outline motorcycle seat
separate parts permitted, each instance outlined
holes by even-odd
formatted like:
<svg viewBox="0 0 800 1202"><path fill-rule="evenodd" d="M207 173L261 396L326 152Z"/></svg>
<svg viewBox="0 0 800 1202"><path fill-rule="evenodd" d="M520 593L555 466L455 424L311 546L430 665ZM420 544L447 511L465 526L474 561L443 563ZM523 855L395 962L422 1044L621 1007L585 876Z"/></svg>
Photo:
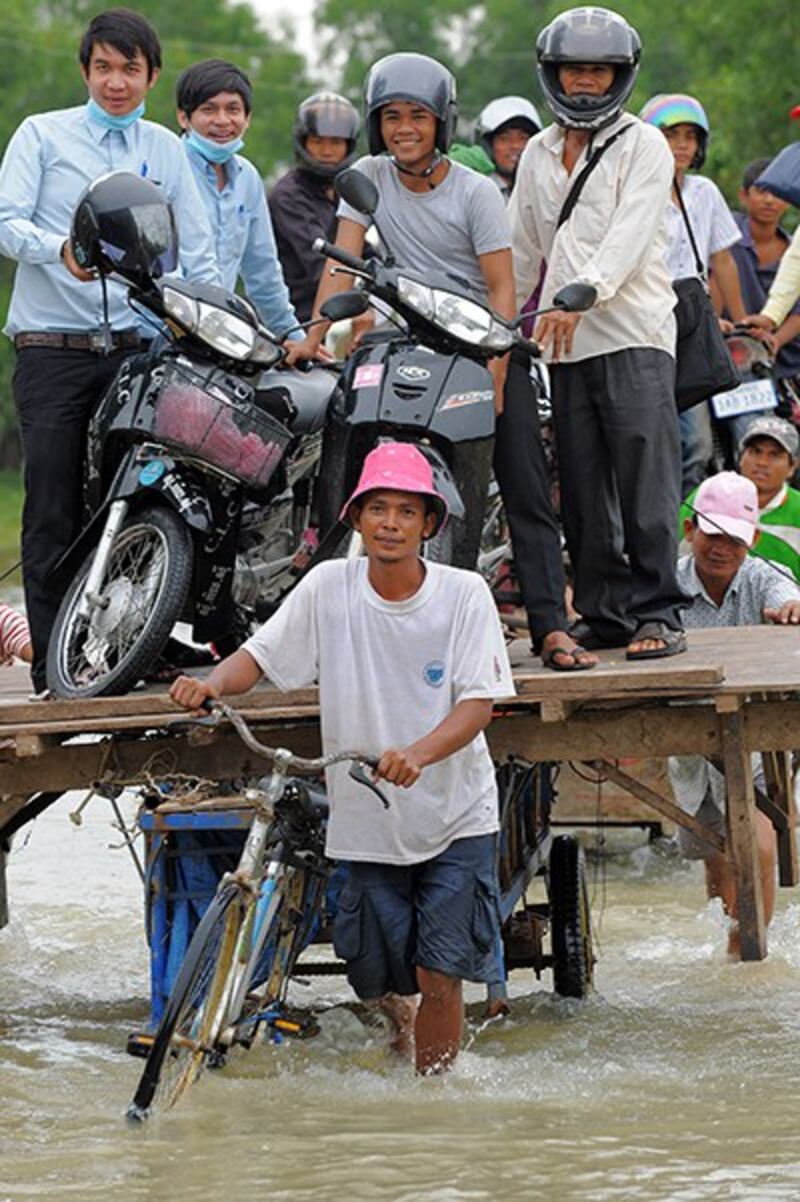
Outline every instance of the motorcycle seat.
<svg viewBox="0 0 800 1202"><path fill-rule="evenodd" d="M337 373L319 368L314 368L308 371L272 370L263 372L258 381L258 392L262 393L271 389L284 391L289 396L291 416L288 423L293 433L298 435L315 433L323 428L329 403L338 381Z"/></svg>

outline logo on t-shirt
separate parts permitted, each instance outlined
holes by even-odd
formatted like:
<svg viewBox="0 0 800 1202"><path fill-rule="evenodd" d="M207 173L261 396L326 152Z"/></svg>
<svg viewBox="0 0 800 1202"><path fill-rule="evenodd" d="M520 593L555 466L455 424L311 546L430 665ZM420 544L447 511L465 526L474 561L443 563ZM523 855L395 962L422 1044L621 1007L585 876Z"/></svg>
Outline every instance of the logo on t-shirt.
<svg viewBox="0 0 800 1202"><path fill-rule="evenodd" d="M445 665L443 661L435 660L425 665L423 669L423 678L428 685L434 688L439 688L443 684L445 677Z"/></svg>

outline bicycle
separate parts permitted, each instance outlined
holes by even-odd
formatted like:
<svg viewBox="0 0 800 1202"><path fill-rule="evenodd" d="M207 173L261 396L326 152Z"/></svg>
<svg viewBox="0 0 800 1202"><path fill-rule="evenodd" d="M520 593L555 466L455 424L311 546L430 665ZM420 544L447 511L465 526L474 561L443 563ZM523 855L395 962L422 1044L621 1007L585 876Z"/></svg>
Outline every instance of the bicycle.
<svg viewBox="0 0 800 1202"><path fill-rule="evenodd" d="M221 702L211 702L210 717L192 720L204 727L228 720L251 751L273 762L272 774L244 795L254 807L254 817L236 870L224 875L193 936L155 1036L133 1036L147 1060L126 1117L132 1122L143 1122L154 1108L167 1109L178 1103L206 1066L221 1066L229 1050L236 1045L250 1048L263 1024L278 1038L283 1034L311 1034L313 1030L286 1012L286 995L296 960L312 935L333 865L324 857L324 823L329 811L325 793L287 775L291 772L318 773L336 763L351 761L350 776L373 791L387 809L390 803L364 769L377 767L377 759L353 751L307 759L294 755L288 749L267 747L255 738L241 714Z"/></svg>

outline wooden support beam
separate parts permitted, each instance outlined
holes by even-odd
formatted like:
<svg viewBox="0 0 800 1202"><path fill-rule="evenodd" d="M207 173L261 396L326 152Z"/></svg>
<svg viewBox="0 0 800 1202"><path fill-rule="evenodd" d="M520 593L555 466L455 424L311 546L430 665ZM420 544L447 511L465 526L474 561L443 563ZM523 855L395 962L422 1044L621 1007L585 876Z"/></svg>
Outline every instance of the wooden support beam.
<svg viewBox="0 0 800 1202"><path fill-rule="evenodd" d="M4 850L0 847L0 931L8 924L9 918L7 895L6 870L6 858Z"/></svg>
<svg viewBox="0 0 800 1202"><path fill-rule="evenodd" d="M780 829L775 823L779 872L779 882L781 886L796 886L800 881L800 869L798 865L797 831L797 814L794 800L791 764L791 754L786 751L763 753L762 757L767 785L771 800L785 818L784 828Z"/></svg>
<svg viewBox="0 0 800 1202"><path fill-rule="evenodd" d="M726 843L723 838L695 817L688 814L672 801L614 765L604 760L590 761L591 767L675 823L687 829L697 837L705 841L713 849L724 852Z"/></svg>
<svg viewBox="0 0 800 1202"><path fill-rule="evenodd" d="M738 901L738 919L742 960L761 960L767 956L767 944L755 819L756 812L749 750L746 745L742 707L734 712L723 712L718 715L722 745L722 755L726 782L728 845L733 863Z"/></svg>

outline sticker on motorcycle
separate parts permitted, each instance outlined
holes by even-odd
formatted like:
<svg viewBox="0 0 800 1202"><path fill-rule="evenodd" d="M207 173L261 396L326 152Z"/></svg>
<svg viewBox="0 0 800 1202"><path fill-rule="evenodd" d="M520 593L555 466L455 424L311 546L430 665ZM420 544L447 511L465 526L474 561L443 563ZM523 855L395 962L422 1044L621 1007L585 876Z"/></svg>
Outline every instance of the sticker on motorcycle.
<svg viewBox="0 0 800 1202"><path fill-rule="evenodd" d="M384 364L363 364L357 368L354 376L353 385L354 389L379 387L382 380L384 369Z"/></svg>
<svg viewBox="0 0 800 1202"><path fill-rule="evenodd" d="M165 464L159 460L154 460L145 465L141 470L139 474L139 481L141 485L146 487L155 484L164 475L166 468Z"/></svg>
<svg viewBox="0 0 800 1202"><path fill-rule="evenodd" d="M426 381L430 378L431 374L429 369L410 364L406 364L399 366L396 370L396 375L402 379L414 383Z"/></svg>
<svg viewBox="0 0 800 1202"><path fill-rule="evenodd" d="M450 410L474 404L480 403L493 402L494 398L494 391L490 389L488 390L474 390L458 394L454 394L447 398L440 407L440 411Z"/></svg>

